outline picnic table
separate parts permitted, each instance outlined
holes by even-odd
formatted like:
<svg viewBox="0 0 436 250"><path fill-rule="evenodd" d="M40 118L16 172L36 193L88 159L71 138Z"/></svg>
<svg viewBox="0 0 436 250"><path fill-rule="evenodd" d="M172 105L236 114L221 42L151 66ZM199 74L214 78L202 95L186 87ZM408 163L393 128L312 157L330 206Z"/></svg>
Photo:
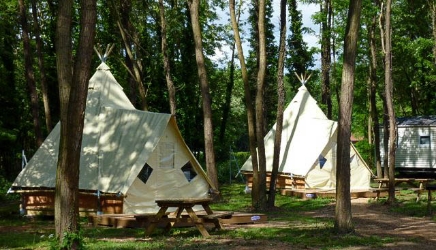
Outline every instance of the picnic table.
<svg viewBox="0 0 436 250"><path fill-rule="evenodd" d="M426 178L395 178L395 186L397 186L402 183L407 183L405 184L409 185L413 190L414 188L417 194L417 198L416 201L419 202L421 193L425 191L428 183L433 181L436 179ZM387 178L375 178L374 181L378 182L379 186L378 185L378 190L385 190L388 188L389 184L389 179Z"/></svg>
<svg viewBox="0 0 436 250"><path fill-rule="evenodd" d="M424 190L427 183L433 181L434 181L434 179L422 178L395 178L395 186L396 186L402 183L405 183L412 187L417 188ZM378 182L379 185L378 188L388 187L389 183L389 179L387 178L375 178L374 181ZM418 186L417 184L418 182Z"/></svg>
<svg viewBox="0 0 436 250"><path fill-rule="evenodd" d="M432 197L432 191L435 191L436 189L436 185L428 185L427 184L426 189L428 192L427 209L427 213L428 215L432 215L433 214L432 205L431 207Z"/></svg>
<svg viewBox="0 0 436 250"><path fill-rule="evenodd" d="M232 212L224 213L214 213L209 205L212 200L209 198L182 198L178 199L171 199L157 200L155 201L160 208L157 214L151 217L150 221L147 225L145 235L149 237L160 222L165 224L164 230L167 232L177 223L189 223L197 228L203 237L210 237L209 233L205 227L205 223L213 222L215 229L223 229L221 222L221 218L227 218L232 216ZM197 214L192 208L197 205L201 205L206 213L206 215ZM176 208L174 216L170 216L167 212L168 208ZM185 211L187 212L187 216L181 213Z"/></svg>

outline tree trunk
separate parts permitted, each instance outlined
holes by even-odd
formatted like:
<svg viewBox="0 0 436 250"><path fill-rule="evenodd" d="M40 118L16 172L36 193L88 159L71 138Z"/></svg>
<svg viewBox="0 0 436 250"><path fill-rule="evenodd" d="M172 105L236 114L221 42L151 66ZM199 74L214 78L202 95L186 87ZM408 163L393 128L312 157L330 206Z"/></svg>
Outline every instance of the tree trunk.
<svg viewBox="0 0 436 250"><path fill-rule="evenodd" d="M163 0L159 0L159 7L161 26L162 45L161 46L163 58L164 69L167 86L168 90L169 98L170 111L172 115L176 116L176 100L175 93L176 93L173 80L172 81L171 73L170 60L168 54L167 42L166 33L166 26L165 11L163 3Z"/></svg>
<svg viewBox="0 0 436 250"><path fill-rule="evenodd" d="M433 41L436 41L436 4L434 1L430 0L428 0L428 2L431 14L431 18L432 22L431 25L432 31ZM433 48L433 61L436 66L436 43L434 43Z"/></svg>
<svg viewBox="0 0 436 250"><path fill-rule="evenodd" d="M52 124L50 106L48 95L47 81L46 77L44 60L43 51L43 44L42 40L40 36L40 28L38 18L38 13L36 4L36 0L31 0L34 26L35 31L34 34L36 41L36 50L38 58L38 62L40 74L40 79L41 91L43 99L44 110L45 114L46 129L48 134L52 131Z"/></svg>
<svg viewBox="0 0 436 250"><path fill-rule="evenodd" d="M132 47L140 47L137 37L138 37L137 33L131 23L129 19L131 12L132 5L131 0L124 0L121 4L121 13L117 13L117 22L121 36L123 41L124 47L126 54L126 64L124 65L133 80L132 83L135 85L131 87L133 91L130 98L133 99L132 103L136 104L136 97L132 97L134 95L139 97L139 105L141 110L148 110L148 106L147 102L146 97L147 92L144 86L142 76L142 66L140 61L136 59L137 55L135 56Z"/></svg>
<svg viewBox="0 0 436 250"><path fill-rule="evenodd" d="M188 0L188 3L190 12L192 28L194 37L196 58L201 91L202 96L203 108L204 134L205 145L206 165L208 177L209 177L213 184L215 189L218 190L219 185L215 163L215 157L213 139L213 126L212 121L211 98L209 89L209 85L207 77L206 67L204 59L202 41L201 31L199 19L199 0Z"/></svg>
<svg viewBox="0 0 436 250"><path fill-rule="evenodd" d="M257 79L257 87L255 103L256 113L256 133L258 154L259 182L259 201L256 208L262 211L266 210L267 205L266 192L266 161L264 141L264 114L263 110L264 104L264 98L266 67L266 49L265 26L265 0L259 0L259 15L258 19L259 41L259 65Z"/></svg>
<svg viewBox="0 0 436 250"><path fill-rule="evenodd" d="M64 246L65 249L76 249L80 248L80 239L77 235L79 218L78 199L81 143L84 121L84 112L86 104L86 99L95 34L96 18L96 1L85 0L81 0L80 17L80 31L77 52L73 69L72 46L72 39L71 35L72 23L73 0L68 1L61 1L59 5L58 17L56 33L56 41L57 63L59 87L61 107L61 132L56 179L55 204L55 223L56 235L61 244L71 244L68 246Z"/></svg>
<svg viewBox="0 0 436 250"><path fill-rule="evenodd" d="M235 11L235 4L234 0L229 0L229 5L232 28L233 29L235 42L238 52L238 57L240 62L242 78L244 86L244 92L245 102L247 113L247 119L249 139L249 146L253 169L252 197L252 206L254 207L259 201L258 190L259 186L258 181L258 160L256 146L256 142L255 121L254 116L255 114L254 109L252 104L251 91L249 83L247 69L243 52L242 45L239 32L238 24L236 20Z"/></svg>
<svg viewBox="0 0 436 250"><path fill-rule="evenodd" d="M384 149L383 147L384 152L383 167L383 177L385 178L389 178L388 156L389 154L389 119L387 105L386 96L384 91L381 95L383 104L383 132L384 130L383 137L383 141Z"/></svg>
<svg viewBox="0 0 436 250"><path fill-rule="evenodd" d="M268 207L270 208L274 207L275 203L276 181L277 180L280 157L281 144L281 140L283 125L283 117L285 97L284 80L284 64L286 53L286 12L287 0L280 0L280 42L279 47L278 70L278 85L277 89L278 97L277 113L276 126L274 146L274 150L272 170L270 182L268 202Z"/></svg>
<svg viewBox="0 0 436 250"><path fill-rule="evenodd" d="M357 52L357 42L360 25L361 0L352 0L350 2L346 29L344 43L344 60L342 77L339 120L338 139L337 147L336 198L335 221L335 230L339 233L344 234L354 231L354 227L352 221L351 206L350 183L350 148L351 124L353 97L355 70L355 64Z"/></svg>
<svg viewBox="0 0 436 250"><path fill-rule="evenodd" d="M39 116L39 102L34 74L32 62L31 46L30 42L28 25L27 20L27 9L24 4L24 0L19 0L20 16L20 20L22 28L23 51L24 55L25 71L25 77L28 89L30 96L30 107L32 115L37 148L41 145L43 141L41 126Z"/></svg>
<svg viewBox="0 0 436 250"><path fill-rule="evenodd" d="M332 11L331 0L324 0L323 5L322 3L321 11L325 17L322 22L321 31L321 67L322 94L322 104L325 105L326 114L328 119L332 119L332 108L330 80L331 56L331 25Z"/></svg>
<svg viewBox="0 0 436 250"><path fill-rule="evenodd" d="M392 70L391 33L392 35L391 18L391 0L386 0L385 25L385 90L386 102L389 120L389 150L388 157L389 179L389 192L388 203L392 205L395 201L395 157L396 143L397 129L395 113L393 105L393 91Z"/></svg>
<svg viewBox="0 0 436 250"><path fill-rule="evenodd" d="M381 165L380 146L380 132L378 116L378 112L376 104L377 84L378 86L377 77L377 53L375 36L375 32L377 24L377 18L378 17L374 16L371 21L369 28L368 37L370 53L369 81L369 93L370 115L371 121L369 134L373 134L373 138L369 139L369 142L374 146L377 175L378 178L382 178L383 174Z"/></svg>
<svg viewBox="0 0 436 250"><path fill-rule="evenodd" d="M227 84L226 89L225 101L222 108L222 116L219 135L219 139L220 143L224 144L225 134L227 123L227 122L229 118L231 107L231 99L235 80L234 82L235 62L234 64L235 58L235 44L233 43L232 45L230 65L229 79Z"/></svg>

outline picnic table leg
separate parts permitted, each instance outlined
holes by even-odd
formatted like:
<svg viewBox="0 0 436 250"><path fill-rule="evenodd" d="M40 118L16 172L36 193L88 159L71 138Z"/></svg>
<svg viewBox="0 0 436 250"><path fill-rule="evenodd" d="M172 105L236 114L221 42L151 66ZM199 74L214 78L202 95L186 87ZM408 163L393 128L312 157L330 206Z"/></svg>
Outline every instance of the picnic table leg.
<svg viewBox="0 0 436 250"><path fill-rule="evenodd" d="M192 207L189 207L185 208L188 213L190 217L193 221L195 225L202 235L204 237L209 237L210 235L205 228L202 220L199 220L199 219L193 210Z"/></svg>
<svg viewBox="0 0 436 250"><path fill-rule="evenodd" d="M151 235L157 225L162 217L164 216L168 207L161 207L158 213L156 214L155 218L152 218L147 228L146 229L145 235L146 237ZM169 225L167 224L165 228L167 229Z"/></svg>
<svg viewBox="0 0 436 250"><path fill-rule="evenodd" d="M215 224L215 229L220 230L224 228L221 223L221 220L218 218L217 218L213 220L214 226ZM213 212L209 205L207 204L203 204L203 207L207 214L209 215L213 214Z"/></svg>
<svg viewBox="0 0 436 250"><path fill-rule="evenodd" d="M202 205L204 209L208 215L213 214L213 212L211 208L210 208L208 204L204 204Z"/></svg>

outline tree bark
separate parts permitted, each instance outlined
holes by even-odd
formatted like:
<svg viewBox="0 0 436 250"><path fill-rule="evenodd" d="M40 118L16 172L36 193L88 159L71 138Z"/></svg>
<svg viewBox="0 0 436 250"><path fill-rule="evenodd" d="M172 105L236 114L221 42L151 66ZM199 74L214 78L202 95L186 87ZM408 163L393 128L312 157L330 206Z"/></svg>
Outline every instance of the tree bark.
<svg viewBox="0 0 436 250"><path fill-rule="evenodd" d="M48 96L47 77L46 77L44 60L43 51L43 43L40 34L40 28L38 18L38 13L36 4L36 0L31 0L34 26L34 30L36 42L36 50L38 58L38 62L40 74L40 79L41 91L43 99L44 110L45 116L46 129L48 134L52 131L52 121L51 117L50 104Z"/></svg>
<svg viewBox="0 0 436 250"><path fill-rule="evenodd" d="M238 51L238 57L240 62L242 78L244 86L244 92L245 104L247 112L247 119L249 139L249 146L253 169L252 197L252 206L254 207L259 201L258 190L259 186L258 169L258 160L256 146L255 118L254 106L253 108L252 102L251 91L248 78L248 74L244 56L243 51L242 44L239 32L238 23L236 19L235 12L235 0L229 0L230 17L236 46Z"/></svg>
<svg viewBox="0 0 436 250"><path fill-rule="evenodd" d="M263 110L264 106L264 99L266 67L266 49L265 26L265 0L259 0L259 15L258 20L259 42L259 65L257 77L257 87L255 103L256 117L256 134L258 154L259 180L259 201L256 207L258 210L262 211L266 210L267 205L266 192L266 162L264 140L264 114Z"/></svg>
<svg viewBox="0 0 436 250"><path fill-rule="evenodd" d="M392 54L391 47L392 49L391 36L392 32L391 21L391 0L386 0L385 25L385 88L386 104L388 113L389 121L389 143L388 161L389 175L389 196L387 202L392 205L395 201L395 155L396 145L397 127L396 122L395 111L393 105L393 92L392 69Z"/></svg>
<svg viewBox="0 0 436 250"><path fill-rule="evenodd" d="M280 42L279 47L278 70L278 85L277 90L278 98L277 113L276 126L274 146L274 150L272 170L270 182L268 202L268 207L270 208L274 207L275 203L276 182L278 174L278 170L280 162L281 139L283 126L283 117L285 97L284 80L284 65L286 53L286 10L287 0L280 0Z"/></svg>
<svg viewBox="0 0 436 250"><path fill-rule="evenodd" d="M61 132L56 179L55 204L55 223L56 235L61 244L65 243L68 237L71 245L63 247L69 249L78 249L80 246L80 238L73 236L78 233L79 212L78 207L79 202L78 199L81 143L84 121L84 112L86 104L87 87L90 75L90 69L95 35L96 17L96 1L86 0L81 0L80 17L80 31L77 52L73 65L72 50L72 39L71 34L72 22L73 0L63 1L59 2L58 18L56 32L56 42L57 64L61 109Z"/></svg>
<svg viewBox="0 0 436 250"><path fill-rule="evenodd" d="M176 93L173 80L172 81L171 73L170 60L168 54L168 50L166 32L166 27L165 10L163 2L163 0L159 0L159 7L161 26L161 37L162 35L161 42L162 42L161 46L163 58L164 69L167 86L168 90L169 98L170 111L172 115L176 116L176 99L175 95Z"/></svg>
<svg viewBox="0 0 436 250"><path fill-rule="evenodd" d="M383 167L383 177L385 178L389 178L389 168L388 164L389 148L389 120L385 90L381 95L383 106L383 132L384 130L383 137L383 141L384 149L383 147L384 152Z"/></svg>
<svg viewBox="0 0 436 250"><path fill-rule="evenodd" d="M140 97L139 98L139 105L141 110L148 110L147 97L146 99L147 92L145 88L143 82L142 73L142 66L140 61L135 59L137 56L135 57L132 47L140 47L138 40L138 35L131 23L129 19L131 12L132 5L131 0L123 0L121 4L121 13L117 13L117 24L123 41L124 47L126 54L126 64L124 65L133 81L131 82L134 86L131 87L131 95L132 103L136 104L136 96Z"/></svg>
<svg viewBox="0 0 436 250"><path fill-rule="evenodd" d="M331 56L331 27L332 11L331 0L325 0L321 6L321 11L325 17L322 22L321 35L321 70L322 92L322 102L325 106L326 114L328 119L332 119L332 106L330 80Z"/></svg>
<svg viewBox="0 0 436 250"><path fill-rule="evenodd" d="M351 206L350 183L350 150L351 124L353 97L355 70L355 66L357 51L357 42L360 25L361 4L362 0L352 0L350 2L346 29L344 43L344 58L342 78L341 91L338 136L337 150L336 195L335 222L335 230L341 234L345 234L354 231L354 227L352 221Z"/></svg>
<svg viewBox="0 0 436 250"><path fill-rule="evenodd" d="M222 106L222 117L220 126L219 139L220 143L224 143L226 128L228 120L230 115L231 105L231 100L235 79L234 81L235 63L235 45L233 42L232 47L231 54L231 58L229 68L230 68L229 77L226 88L225 102Z"/></svg>
<svg viewBox="0 0 436 250"><path fill-rule="evenodd" d="M428 4L430 9L431 15L431 20L432 20L431 24L433 40L436 41L436 3L432 0L428 0ZM436 43L434 43L433 48L433 61L436 66Z"/></svg>
<svg viewBox="0 0 436 250"><path fill-rule="evenodd" d="M370 127L369 135L373 134L373 138L369 139L369 142L374 146L377 175L378 178L382 178L383 174L381 165L380 144L380 125L378 116L379 114L377 108L376 101L377 89L378 85L377 80L377 50L376 45L375 32L377 24L377 18L378 17L374 16L371 21L368 32L368 37L370 53L369 81L369 93L370 113L371 123L369 123ZM376 2L375 4L377 7L378 5Z"/></svg>
<svg viewBox="0 0 436 250"><path fill-rule="evenodd" d="M211 98L210 94L204 57L203 52L202 40L200 24L199 19L199 0L188 0L188 4L190 12L191 21L194 38L195 46L195 51L198 71L198 75L200 80L200 85L202 97L203 109L204 132L205 148L206 162L207 174L215 188L217 191L219 186L215 162L215 157L213 139L213 126L212 119Z"/></svg>
<svg viewBox="0 0 436 250"><path fill-rule="evenodd" d="M27 9L24 4L24 0L19 0L20 16L20 20L22 29L23 51L24 55L25 71L25 77L27 85L28 90L30 95L30 107L32 115L37 148L41 145L43 141L41 126L39 116L39 101L37 92L32 60L31 46L30 42L29 31L27 20Z"/></svg>

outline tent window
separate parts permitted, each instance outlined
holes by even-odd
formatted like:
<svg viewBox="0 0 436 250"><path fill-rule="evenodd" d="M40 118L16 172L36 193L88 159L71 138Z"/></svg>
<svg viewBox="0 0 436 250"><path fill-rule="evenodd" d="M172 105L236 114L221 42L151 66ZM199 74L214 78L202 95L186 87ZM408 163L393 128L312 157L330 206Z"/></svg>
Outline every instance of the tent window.
<svg viewBox="0 0 436 250"><path fill-rule="evenodd" d="M160 153L160 167L163 168L174 168L174 163L175 161L174 156L175 154L174 143L165 142L161 142L159 145Z"/></svg>
<svg viewBox="0 0 436 250"><path fill-rule="evenodd" d="M137 177L145 184L149 178L152 173L153 169L146 163L140 172Z"/></svg>
<svg viewBox="0 0 436 250"><path fill-rule="evenodd" d="M193 168L191 164L191 162L187 162L181 169L183 172L185 177L188 181L189 182L197 176L197 174Z"/></svg>
<svg viewBox="0 0 436 250"><path fill-rule="evenodd" d="M320 155L319 158L319 164L321 169L322 169L327 160L324 156Z"/></svg>

